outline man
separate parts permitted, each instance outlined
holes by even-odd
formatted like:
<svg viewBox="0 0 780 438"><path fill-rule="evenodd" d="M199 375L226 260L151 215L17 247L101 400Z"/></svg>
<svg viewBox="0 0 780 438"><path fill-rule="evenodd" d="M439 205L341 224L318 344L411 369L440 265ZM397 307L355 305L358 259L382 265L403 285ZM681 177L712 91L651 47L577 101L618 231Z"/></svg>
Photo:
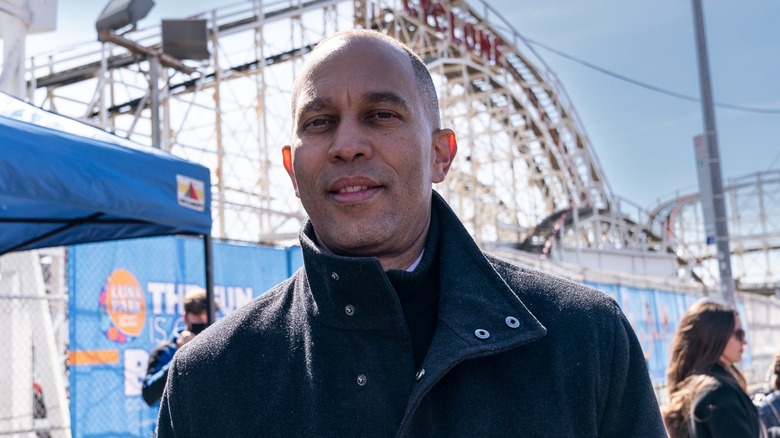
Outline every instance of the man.
<svg viewBox="0 0 780 438"><path fill-rule="evenodd" d="M304 266L290 278L222 320L217 326L182 350L174 361L158 422L159 437L234 436L557 436L656 437L666 436L641 350L633 331L614 301L604 294L566 280L516 266L483 254L431 184L443 181L458 148L453 130L441 129L435 88L423 63L399 42L371 31L350 31L329 37L310 54L296 80L292 97L293 125L292 144L283 148L284 165L309 217L300 234Z"/></svg>
<svg viewBox="0 0 780 438"><path fill-rule="evenodd" d="M161 399L167 378L172 359L177 350L190 341L206 328L208 320L208 304L206 291L200 287L187 293L184 299L184 313L183 318L186 325L185 329L173 336L170 340L159 345L150 354L147 372L143 382L142 395L145 402L150 406L154 405Z"/></svg>

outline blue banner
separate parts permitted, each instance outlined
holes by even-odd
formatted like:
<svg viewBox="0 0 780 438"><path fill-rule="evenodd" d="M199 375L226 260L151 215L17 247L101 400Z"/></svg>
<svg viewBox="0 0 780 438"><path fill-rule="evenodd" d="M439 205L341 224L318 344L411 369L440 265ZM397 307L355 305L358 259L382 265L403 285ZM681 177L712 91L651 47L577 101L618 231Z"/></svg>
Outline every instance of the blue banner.
<svg viewBox="0 0 780 438"><path fill-rule="evenodd" d="M702 297L697 296L655 289L643 289L621 285L593 283L588 282L587 285L607 293L617 301L633 328L641 345L647 364L652 383L656 385L663 385L666 381L666 374L670 359L670 351L674 335L680 320L687 309ZM740 366L743 370L750 368L752 360L750 348L746 348ZM744 302L738 302L737 307L743 327L748 331Z"/></svg>
<svg viewBox="0 0 780 438"><path fill-rule="evenodd" d="M68 265L70 340L69 362L71 425L73 437L153 437L157 414L157 406L149 407L142 401L141 390L150 351L183 327L183 298L190 288L203 287L205 283L204 248L202 239L164 237L72 246L68 250ZM302 264L300 248L277 248L215 243L213 249L214 296L219 306L218 318L234 310L288 277Z"/></svg>

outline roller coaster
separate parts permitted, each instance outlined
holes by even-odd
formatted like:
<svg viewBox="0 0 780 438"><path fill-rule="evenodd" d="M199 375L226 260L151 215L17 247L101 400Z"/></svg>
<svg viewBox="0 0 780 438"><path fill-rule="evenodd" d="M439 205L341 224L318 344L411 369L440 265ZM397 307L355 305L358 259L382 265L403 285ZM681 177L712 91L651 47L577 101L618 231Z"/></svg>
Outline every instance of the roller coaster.
<svg viewBox="0 0 780 438"><path fill-rule="evenodd" d="M288 0L271 2L240 2L188 17L207 21L209 58L198 61L171 61L162 55L162 34L160 24L101 37L93 43L29 58L28 97L33 103L146 144L155 143L177 155L208 166L213 172L214 237L222 239L281 244L294 239L304 214L280 165L279 148L286 143L290 131L288 105L292 79L306 54L320 40L334 31L356 27L380 30L407 43L423 57L437 84L444 126L457 127L461 149L448 180L436 188L449 200L479 244L530 253L551 261L571 261L608 271L611 267L594 264L593 252L616 251L650 260L654 269L634 270L632 274L659 276L713 288L719 280L713 262L714 247L702 244L703 222L694 192L645 209L613 194L580 120L560 81L530 44L488 3L481 1L383 1ZM778 209L778 173L747 175L727 184L735 275L740 288L771 294L778 288L778 247L780 243L780 213Z"/></svg>

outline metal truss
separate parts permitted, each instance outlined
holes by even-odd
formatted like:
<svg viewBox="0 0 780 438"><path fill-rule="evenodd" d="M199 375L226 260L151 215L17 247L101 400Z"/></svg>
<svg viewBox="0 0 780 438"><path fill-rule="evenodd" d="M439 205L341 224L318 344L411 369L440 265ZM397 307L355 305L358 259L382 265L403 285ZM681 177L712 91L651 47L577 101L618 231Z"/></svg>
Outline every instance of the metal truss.
<svg viewBox="0 0 780 438"><path fill-rule="evenodd" d="M729 237L733 275L737 284L737 289L780 296L780 170L756 173L726 180L724 184L724 192L728 216ZM715 245L707 243L704 221L698 193L689 193L660 203L651 210L649 218L652 229L674 243L674 247L689 263L689 270L706 284L717 284L717 257Z"/></svg>

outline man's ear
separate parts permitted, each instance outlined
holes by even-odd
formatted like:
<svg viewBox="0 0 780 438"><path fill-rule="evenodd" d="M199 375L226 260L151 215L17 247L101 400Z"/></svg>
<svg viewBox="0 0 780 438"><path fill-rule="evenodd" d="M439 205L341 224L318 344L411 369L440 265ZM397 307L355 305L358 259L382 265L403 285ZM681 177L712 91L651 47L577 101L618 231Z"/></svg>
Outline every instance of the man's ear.
<svg viewBox="0 0 780 438"><path fill-rule="evenodd" d="M445 178L454 159L457 152L457 142L455 134L451 129L439 129L433 133L433 147L432 182L437 183L442 182Z"/></svg>
<svg viewBox="0 0 780 438"><path fill-rule="evenodd" d="M292 153L290 145L286 145L282 147L282 153L283 165L291 179L293 187L295 191L296 196L300 198L300 197L292 163Z"/></svg>

